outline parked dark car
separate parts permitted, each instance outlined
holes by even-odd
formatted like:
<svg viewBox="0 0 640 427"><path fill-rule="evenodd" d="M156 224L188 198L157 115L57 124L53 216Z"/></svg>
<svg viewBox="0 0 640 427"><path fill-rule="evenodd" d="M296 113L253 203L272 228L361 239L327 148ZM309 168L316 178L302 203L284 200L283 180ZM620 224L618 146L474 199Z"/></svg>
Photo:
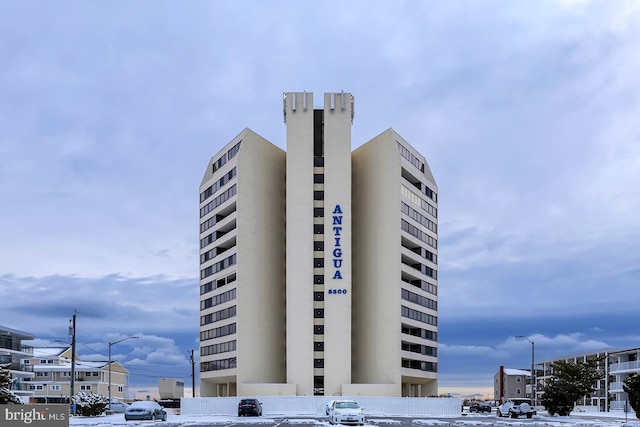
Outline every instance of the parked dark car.
<svg viewBox="0 0 640 427"><path fill-rule="evenodd" d="M262 416L262 407L261 402L257 399L242 399L238 405L238 416L252 415L253 416Z"/></svg>
<svg viewBox="0 0 640 427"><path fill-rule="evenodd" d="M474 402L470 405L469 412L480 413L484 412L491 413L492 409L491 405L489 403L485 402Z"/></svg>

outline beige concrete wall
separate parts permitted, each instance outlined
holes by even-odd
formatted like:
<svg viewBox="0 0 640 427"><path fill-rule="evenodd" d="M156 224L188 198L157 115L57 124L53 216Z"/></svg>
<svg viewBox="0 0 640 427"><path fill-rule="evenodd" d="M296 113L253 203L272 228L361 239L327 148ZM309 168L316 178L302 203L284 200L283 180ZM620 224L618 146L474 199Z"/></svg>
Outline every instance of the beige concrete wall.
<svg viewBox="0 0 640 427"><path fill-rule="evenodd" d="M281 383L271 384L262 384L252 383L244 384L239 384L239 389L243 391L238 396L296 396L296 384L285 384Z"/></svg>
<svg viewBox="0 0 640 427"><path fill-rule="evenodd" d="M401 349L403 338L401 331L402 323L426 329L438 329L401 317L401 304L423 311L429 311L401 300L401 287L412 288L401 281L402 262L401 229L402 167L411 167L400 155L397 146L397 140L410 147L393 129L389 129L353 151L353 204L355 221L353 234L354 248L354 302L353 326L354 332L353 383L373 383L394 384L393 396L428 396L437 394L437 373L401 368L401 361L404 353ZM432 177L425 159L426 173L418 175L422 182ZM412 359L438 361L436 357L425 357L411 353ZM437 300L436 295L428 295L430 299ZM434 341L425 344L437 346Z"/></svg>
<svg viewBox="0 0 640 427"><path fill-rule="evenodd" d="M313 395L314 354L313 349L314 302L313 297L313 187L313 94L286 93L286 157L286 244L288 249L286 255L286 355L287 369L286 382L297 386L296 395ZM306 110L302 102L307 101Z"/></svg>
<svg viewBox="0 0 640 427"><path fill-rule="evenodd" d="M237 205L238 225L237 230L238 278L237 282L238 356L238 384L286 382L285 363L282 357L285 351L285 332L282 326L285 322L285 221L283 215L285 199L284 175L285 171L285 156L283 151L251 131L247 132L238 156L238 194ZM243 392L239 385L238 392Z"/></svg>
<svg viewBox="0 0 640 427"><path fill-rule="evenodd" d="M236 305L236 317L203 326L201 330L213 328L233 323L237 325L237 334L202 342L201 346L236 340L236 351L204 356L201 361L219 360L225 358L236 357L237 369L201 372L201 392L203 396L235 395L242 392L238 384L277 382L284 382L286 377L285 362L281 355L285 352L285 331L282 326L285 321L285 281L285 219L283 215L285 188L285 152L249 129L244 130L213 157L207 166L200 191L202 191L236 166L238 171L236 177L237 195L201 219L200 223L232 203L236 203L236 211L221 222L220 227L235 222L235 229L213 244L199 251L202 253L223 242L236 240L236 246L201 265L201 269L237 253L237 264L205 279L201 283L227 276L236 271L236 281L215 291L202 295L201 300L236 287L236 299L202 311L200 316ZM241 140L240 151L215 173L211 172L213 162ZM202 237L218 227L217 225L203 233Z"/></svg>
<svg viewBox="0 0 640 427"><path fill-rule="evenodd" d="M354 383L372 383L395 384L394 396L400 396L400 298L399 285L400 259L399 255L400 237L400 160L391 133L387 131L371 140L353 152L353 173L354 215L359 219L354 225L354 300L358 301L354 308Z"/></svg>
<svg viewBox="0 0 640 427"><path fill-rule="evenodd" d="M379 397L388 396L394 396L398 394L398 384L343 384L342 388L344 396L365 396L370 397L381 396Z"/></svg>
<svg viewBox="0 0 640 427"><path fill-rule="evenodd" d="M324 389L325 395L337 395L345 393L341 385L352 382L351 367L351 359L352 269L352 238L351 163L351 134L352 96L348 93L326 93L324 97L325 192L325 297L324 374L325 380Z"/></svg>

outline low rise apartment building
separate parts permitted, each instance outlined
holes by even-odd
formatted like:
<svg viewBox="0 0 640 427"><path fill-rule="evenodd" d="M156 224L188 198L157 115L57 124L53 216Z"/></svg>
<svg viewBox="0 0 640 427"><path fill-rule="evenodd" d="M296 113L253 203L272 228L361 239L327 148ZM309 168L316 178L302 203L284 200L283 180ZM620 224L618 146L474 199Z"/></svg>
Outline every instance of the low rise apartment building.
<svg viewBox="0 0 640 427"><path fill-rule="evenodd" d="M585 410L590 410L606 412L611 411L633 411L628 404L628 394L623 390L624 380L630 376L640 374L640 348L620 349L607 348L586 353L573 355L541 362L535 363L535 376L536 380L535 389L535 401L540 402L546 384L553 376L553 363L562 361L572 363L587 363L592 362L596 368L604 373L603 378L595 384L595 388L592 393L581 398L575 405ZM531 397L530 370L514 370L501 367L499 372L494 378L494 399L499 400L500 396L513 397Z"/></svg>
<svg viewBox="0 0 640 427"><path fill-rule="evenodd" d="M28 390L33 393L31 403L68 403L71 390L71 363L72 351L71 347L48 347L34 349L32 363L35 375L28 385ZM83 392L109 396L109 361L85 361L76 355L74 367L75 376L74 385L74 393ZM123 400L127 394L129 372L118 361L111 361L111 399Z"/></svg>
<svg viewBox="0 0 640 427"><path fill-rule="evenodd" d="M0 326L0 365L6 366L11 375L12 382L10 388L13 393L26 403L33 394L24 385L34 377L33 367L30 363L33 353L33 347L22 342L32 340L36 337L30 333L14 329L8 327Z"/></svg>

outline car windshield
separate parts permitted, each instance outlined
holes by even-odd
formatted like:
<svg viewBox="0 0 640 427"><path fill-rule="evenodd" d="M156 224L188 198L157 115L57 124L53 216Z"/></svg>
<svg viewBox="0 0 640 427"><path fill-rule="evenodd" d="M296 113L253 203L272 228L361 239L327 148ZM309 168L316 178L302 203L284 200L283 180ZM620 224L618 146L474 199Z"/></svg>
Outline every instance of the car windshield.
<svg viewBox="0 0 640 427"><path fill-rule="evenodd" d="M336 408L340 409L344 409L349 408L358 409L359 407L359 405L355 402L337 402L335 406Z"/></svg>

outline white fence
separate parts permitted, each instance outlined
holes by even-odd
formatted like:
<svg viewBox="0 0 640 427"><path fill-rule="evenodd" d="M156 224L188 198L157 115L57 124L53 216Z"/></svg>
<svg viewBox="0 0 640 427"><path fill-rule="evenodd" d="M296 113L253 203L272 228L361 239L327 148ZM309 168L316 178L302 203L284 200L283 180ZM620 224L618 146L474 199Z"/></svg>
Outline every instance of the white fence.
<svg viewBox="0 0 640 427"><path fill-rule="evenodd" d="M275 397L258 397L263 406L263 415L267 416L288 415L324 416L326 404L333 398L356 400L364 409L365 415L412 416L460 416L462 401L458 398L420 398L370 397L347 397L296 396L286 397L279 396ZM181 415L206 415L237 416L237 407L241 397L205 397L201 398L181 398Z"/></svg>

